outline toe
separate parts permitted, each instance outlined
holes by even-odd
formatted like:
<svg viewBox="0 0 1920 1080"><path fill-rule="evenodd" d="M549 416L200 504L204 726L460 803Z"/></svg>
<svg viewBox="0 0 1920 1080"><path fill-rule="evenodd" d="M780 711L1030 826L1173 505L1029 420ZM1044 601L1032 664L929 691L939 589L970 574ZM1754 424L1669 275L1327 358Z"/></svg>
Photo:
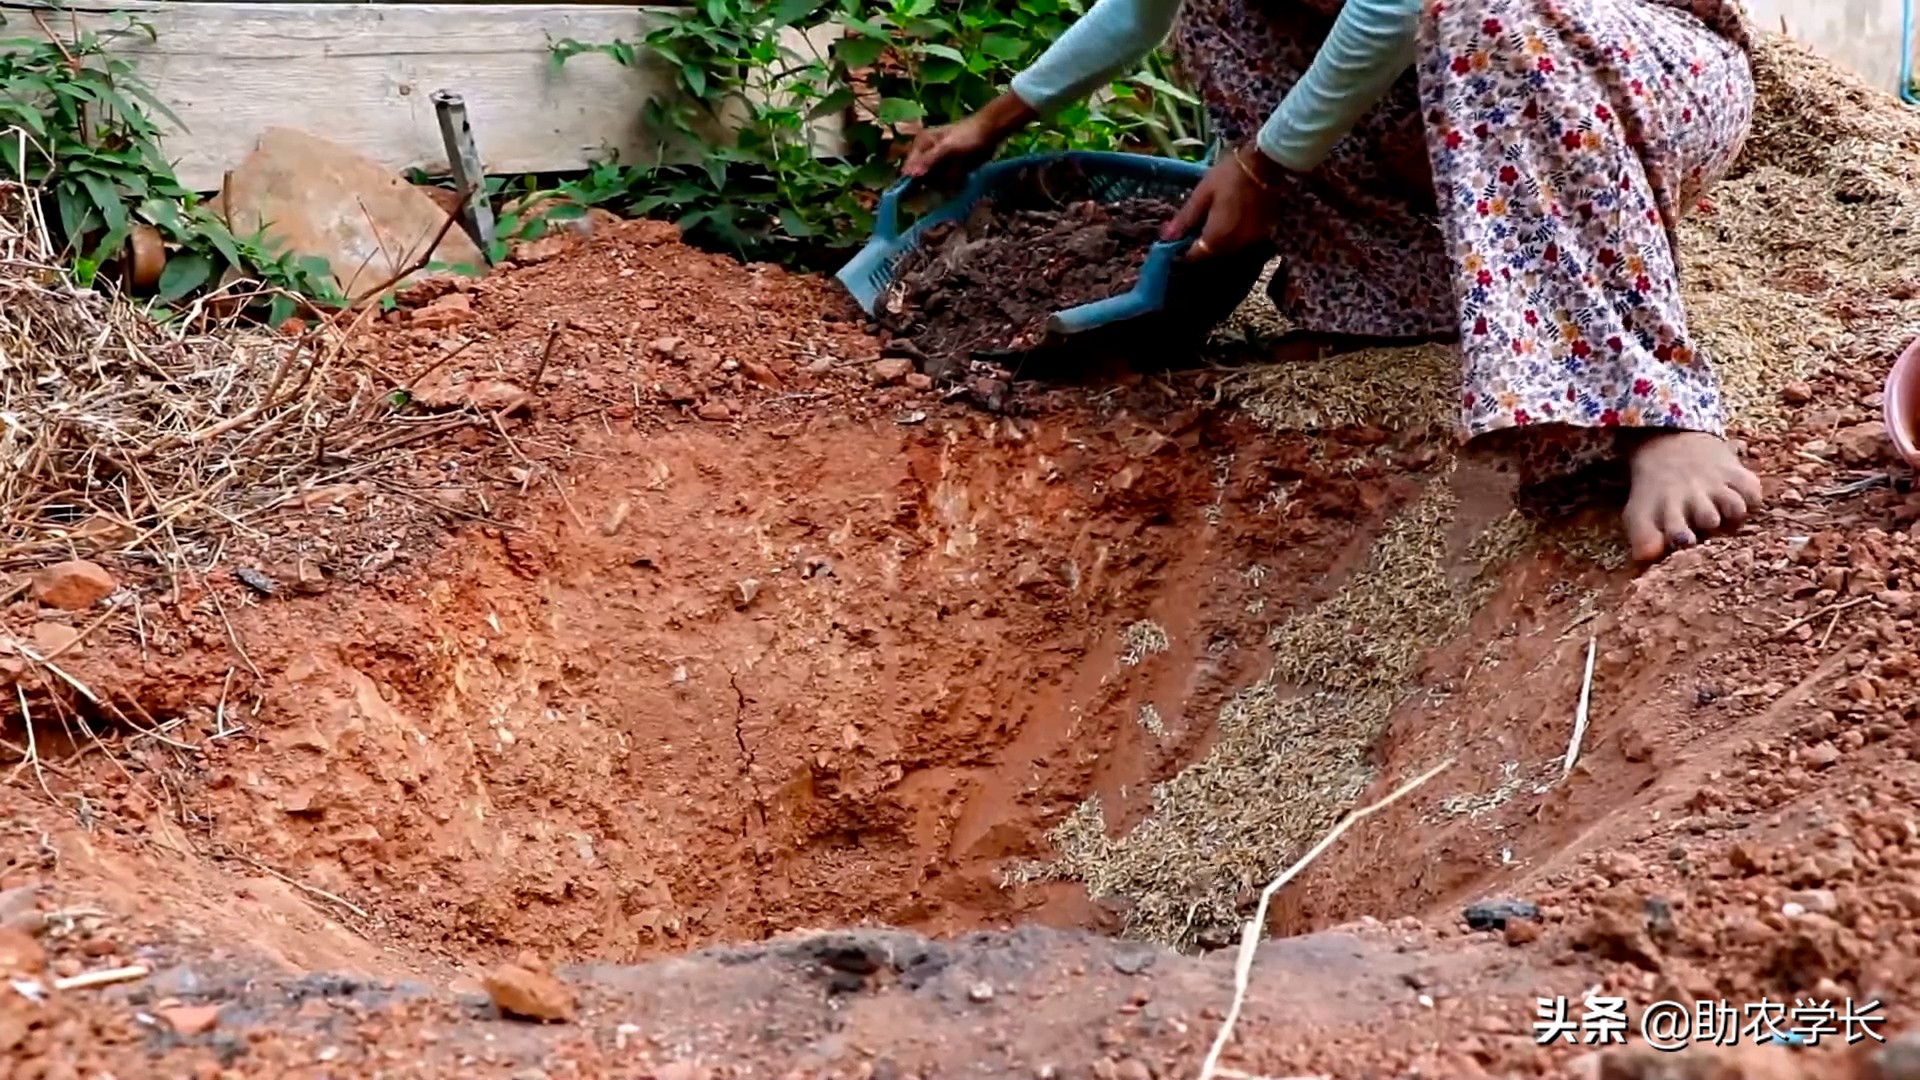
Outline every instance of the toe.
<svg viewBox="0 0 1920 1080"><path fill-rule="evenodd" d="M1624 515L1631 553L1636 561L1647 563L1659 559L1666 549L1667 535L1660 521L1655 501L1636 492L1630 496Z"/></svg>
<svg viewBox="0 0 1920 1080"><path fill-rule="evenodd" d="M1661 493L1656 517L1664 542L1663 547L1669 550L1677 550L1693 546L1699 540L1689 521L1689 501L1683 490L1670 489Z"/></svg>
<svg viewBox="0 0 1920 1080"><path fill-rule="evenodd" d="M1716 531L1721 527L1723 518L1709 490L1702 489L1690 492L1685 499L1685 520L1698 535L1705 535Z"/></svg>
<svg viewBox="0 0 1920 1080"><path fill-rule="evenodd" d="M1738 493L1748 511L1758 508L1764 503L1764 494L1761 482L1757 475L1743 467L1737 470L1729 483L1733 490Z"/></svg>
<svg viewBox="0 0 1920 1080"><path fill-rule="evenodd" d="M1744 496L1732 486L1722 486L1715 489L1712 496L1712 501L1725 527L1736 528L1743 524L1748 512L1748 503Z"/></svg>

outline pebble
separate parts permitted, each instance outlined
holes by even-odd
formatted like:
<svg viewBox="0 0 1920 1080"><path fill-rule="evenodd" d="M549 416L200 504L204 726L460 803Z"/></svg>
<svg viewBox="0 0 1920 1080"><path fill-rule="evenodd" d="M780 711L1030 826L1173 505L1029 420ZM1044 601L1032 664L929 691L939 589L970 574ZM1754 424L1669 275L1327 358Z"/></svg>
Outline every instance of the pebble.
<svg viewBox="0 0 1920 1080"><path fill-rule="evenodd" d="M710 400L699 405L696 411L696 415L703 420L718 422L729 420L732 416L732 410L723 402Z"/></svg>
<svg viewBox="0 0 1920 1080"><path fill-rule="evenodd" d="M98 564L84 560L72 560L48 566L32 575L31 592L34 599L45 606L71 611L85 610L114 593L118 587L116 580Z"/></svg>
<svg viewBox="0 0 1920 1080"><path fill-rule="evenodd" d="M1814 396L1812 388L1806 381L1793 381L1788 383L1782 388L1781 395L1783 403L1795 407L1807 405L1812 401Z"/></svg>
<svg viewBox="0 0 1920 1080"><path fill-rule="evenodd" d="M968 999L976 1003L984 1003L992 1000L996 994L991 984L984 982L972 984L968 991Z"/></svg>
<svg viewBox="0 0 1920 1080"><path fill-rule="evenodd" d="M497 968L486 977L483 984L494 1005L505 1015L523 1019L547 1022L564 1022L574 1017L575 1001L572 990L549 974L516 964L506 964Z"/></svg>
<svg viewBox="0 0 1920 1080"><path fill-rule="evenodd" d="M184 1005L155 1010L157 1015L176 1033L185 1036L197 1036L213 1030L218 1025L220 1008L216 1005Z"/></svg>
<svg viewBox="0 0 1920 1080"><path fill-rule="evenodd" d="M1532 903L1510 898L1503 898L1469 904L1463 911L1463 917L1470 929L1478 931L1489 931L1506 929L1510 921L1519 920L1537 921L1540 916L1538 907Z"/></svg>
<svg viewBox="0 0 1920 1080"><path fill-rule="evenodd" d="M902 358L884 358L873 363L870 368L874 382L881 386L897 385L905 382L908 376L915 371L912 361Z"/></svg>
<svg viewBox="0 0 1920 1080"><path fill-rule="evenodd" d="M0 977L38 975L46 966L47 959L45 951L35 939L24 931L10 928L0 928Z"/></svg>

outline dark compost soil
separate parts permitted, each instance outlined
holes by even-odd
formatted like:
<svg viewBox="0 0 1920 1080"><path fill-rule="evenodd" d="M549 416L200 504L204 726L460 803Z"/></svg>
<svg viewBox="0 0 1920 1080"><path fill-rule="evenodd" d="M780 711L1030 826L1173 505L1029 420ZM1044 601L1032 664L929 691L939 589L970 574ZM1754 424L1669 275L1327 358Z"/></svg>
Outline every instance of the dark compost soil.
<svg viewBox="0 0 1920 1080"><path fill-rule="evenodd" d="M1047 316L1057 311L1124 293L1132 287L1160 228L1179 208L1171 202L1154 198L1129 198L1106 204L1091 198L1075 176L1051 170L982 202L962 221L933 228L902 265L896 280L901 290L878 319L896 341L905 341L924 357L928 375L957 378L972 360L997 361L1032 349L1041 342Z"/></svg>

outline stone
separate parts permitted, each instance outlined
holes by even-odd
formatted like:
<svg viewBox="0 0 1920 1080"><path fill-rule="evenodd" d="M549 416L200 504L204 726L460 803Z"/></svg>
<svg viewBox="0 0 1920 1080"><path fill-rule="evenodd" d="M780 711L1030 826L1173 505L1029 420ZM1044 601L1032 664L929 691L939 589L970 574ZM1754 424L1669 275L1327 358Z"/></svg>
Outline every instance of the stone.
<svg viewBox="0 0 1920 1080"><path fill-rule="evenodd" d="M574 245L577 235L566 232L555 232L540 238L515 244L510 250L509 256L513 262L521 266L535 265L548 261L570 251Z"/></svg>
<svg viewBox="0 0 1920 1080"><path fill-rule="evenodd" d="M1463 910L1463 916L1470 929L1478 931L1495 931L1505 929L1512 920L1538 921L1540 914L1536 905L1515 899L1503 898L1470 904Z"/></svg>
<svg viewBox="0 0 1920 1080"><path fill-rule="evenodd" d="M155 1015L166 1023L177 1033L184 1036L196 1036L212 1031L218 1024L220 1008L216 1005L183 1005L169 1008L156 1009Z"/></svg>
<svg viewBox="0 0 1920 1080"><path fill-rule="evenodd" d="M496 1008L504 1015L520 1019L544 1022L565 1022L571 1020L575 1011L575 998L571 989L547 973L518 964L504 964L492 971L482 983Z"/></svg>
<svg viewBox="0 0 1920 1080"><path fill-rule="evenodd" d="M315 256L327 261L341 292L358 300L417 261L445 224L449 214L429 196L382 165L358 153L296 128L274 127L262 133L253 152L230 173L223 193L210 204L214 212L230 222L237 235L247 236L264 229L269 244L296 257ZM425 262L484 270L487 261L473 241L457 226L447 229Z"/></svg>
<svg viewBox="0 0 1920 1080"><path fill-rule="evenodd" d="M732 410L723 402L710 400L698 406L695 413L700 419L715 422L723 422L732 418Z"/></svg>
<svg viewBox="0 0 1920 1080"><path fill-rule="evenodd" d="M870 369L875 383L884 386L901 384L915 371L912 361L902 358L886 358L874 362Z"/></svg>
<svg viewBox="0 0 1920 1080"><path fill-rule="evenodd" d="M460 325L473 319L475 315L469 298L464 293L453 293L441 297L422 307L413 310L409 317L409 324L415 328L429 330L441 330Z"/></svg>
<svg viewBox="0 0 1920 1080"><path fill-rule="evenodd" d="M86 560L71 560L47 567L33 574L31 589L32 597L43 605L69 611L86 610L118 590L118 583L106 570L97 564Z"/></svg>
<svg viewBox="0 0 1920 1080"><path fill-rule="evenodd" d="M984 982L972 984L968 991L968 999L976 1003L983 1003L991 1001L996 994L991 984Z"/></svg>
<svg viewBox="0 0 1920 1080"><path fill-rule="evenodd" d="M0 927L0 978L19 976L36 976L46 969L47 954L37 940L23 930Z"/></svg>
<svg viewBox="0 0 1920 1080"><path fill-rule="evenodd" d="M1514 920L1508 922L1505 929L1504 938L1509 946L1520 947L1538 940L1544 933L1539 923L1526 920Z"/></svg>
<svg viewBox="0 0 1920 1080"><path fill-rule="evenodd" d="M1854 466L1870 466L1892 457L1893 451L1884 422L1872 421L1842 428L1833 435L1833 442L1843 463Z"/></svg>
<svg viewBox="0 0 1920 1080"><path fill-rule="evenodd" d="M706 1080L710 1075L709 1069L692 1062L676 1061L656 1066L651 1071L652 1080Z"/></svg>
<svg viewBox="0 0 1920 1080"><path fill-rule="evenodd" d="M1781 397L1784 404L1796 407L1807 405L1814 399L1813 388L1805 381L1793 381L1788 383L1782 388Z"/></svg>
<svg viewBox="0 0 1920 1080"><path fill-rule="evenodd" d="M62 623L44 621L35 625L31 634L36 650L42 658L48 659L78 651L81 634L74 628Z"/></svg>

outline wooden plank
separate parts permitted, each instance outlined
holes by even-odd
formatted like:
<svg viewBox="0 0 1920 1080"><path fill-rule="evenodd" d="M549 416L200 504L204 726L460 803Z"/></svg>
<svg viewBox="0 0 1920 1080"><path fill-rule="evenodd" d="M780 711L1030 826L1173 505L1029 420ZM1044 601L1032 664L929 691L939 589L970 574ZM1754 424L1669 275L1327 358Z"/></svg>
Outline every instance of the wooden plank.
<svg viewBox="0 0 1920 1080"><path fill-rule="evenodd" d="M443 173L448 165L430 96L447 88L463 95L489 173L561 171L582 167L614 150L626 162L656 160L666 133L649 130L643 115L646 102L671 90L670 73L658 62L627 70L603 55L578 55L556 72L550 64L548 42L568 38L589 42L641 39L662 17L635 7L576 5L367 4L122 0L110 6L83 2L47 16L56 34L77 26L98 31L125 25L115 12L125 12L152 26L158 38L123 37L115 46L186 126L168 132L162 143L184 183L205 192L218 189L222 175L250 152L260 132L270 126L294 126L359 151L394 170L416 167ZM18 8L9 8L10 30L19 33L29 21Z"/></svg>

